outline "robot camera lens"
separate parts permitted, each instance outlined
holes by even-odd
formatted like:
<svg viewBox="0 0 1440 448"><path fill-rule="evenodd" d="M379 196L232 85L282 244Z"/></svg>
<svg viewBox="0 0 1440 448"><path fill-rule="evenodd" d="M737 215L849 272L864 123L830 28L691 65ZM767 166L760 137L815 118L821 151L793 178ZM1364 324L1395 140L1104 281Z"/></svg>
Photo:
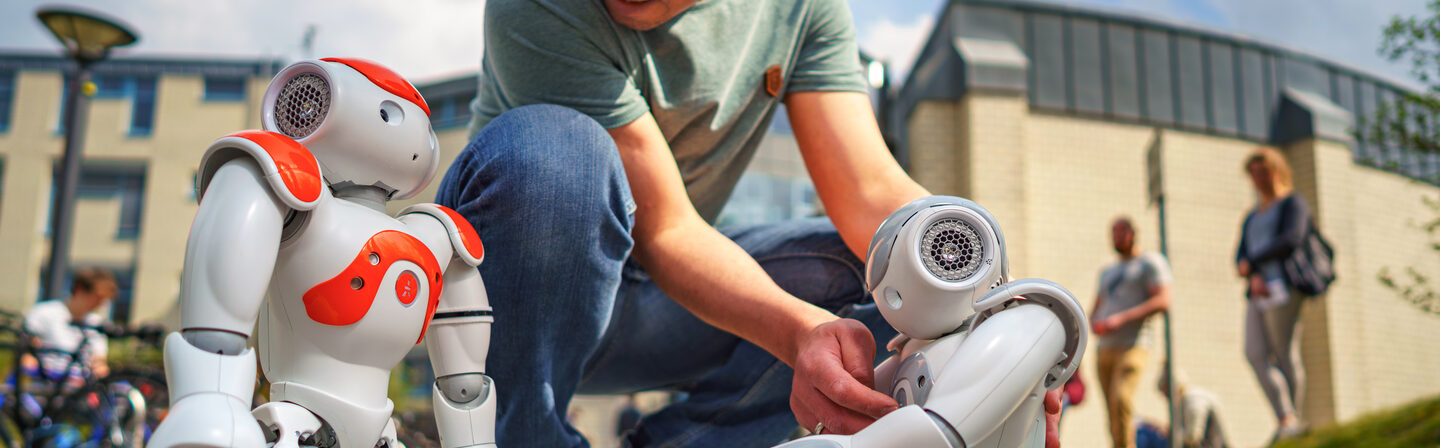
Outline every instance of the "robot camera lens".
<svg viewBox="0 0 1440 448"><path fill-rule="evenodd" d="M383 108L379 111L382 121L388 122L389 120L389 116L388 112L384 109Z"/></svg>

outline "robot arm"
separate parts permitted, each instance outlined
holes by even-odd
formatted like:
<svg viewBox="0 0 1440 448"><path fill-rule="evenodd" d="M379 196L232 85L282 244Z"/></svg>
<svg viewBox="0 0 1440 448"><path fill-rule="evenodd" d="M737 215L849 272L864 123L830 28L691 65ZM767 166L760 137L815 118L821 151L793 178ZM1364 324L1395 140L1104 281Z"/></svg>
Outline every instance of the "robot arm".
<svg viewBox="0 0 1440 448"><path fill-rule="evenodd" d="M172 403L170 417L158 428L150 446L162 447L192 444L222 446L261 446L265 438L249 412L256 372L255 352L245 344L259 312L275 262L286 207L272 194L255 159L235 158L219 166L210 180L209 194L204 195L188 240L182 291L182 333L173 333L166 338L164 359Z"/></svg>
<svg viewBox="0 0 1440 448"><path fill-rule="evenodd" d="M402 211L402 221L411 222L411 216L428 215L426 227L432 227L438 222L454 251L445 272L444 287L425 339L437 381L433 388L434 407L441 445L446 448L491 445L496 443L494 428L497 402L491 379L484 374L490 339L491 310L481 276L475 267L483 260L483 247L476 232L462 216L450 209L432 204L418 204Z"/></svg>
<svg viewBox="0 0 1440 448"><path fill-rule="evenodd" d="M457 257L451 263L445 275L446 283L426 342L437 381L434 387L434 409L442 446L447 448L495 444L494 429L497 401L491 379L483 373L488 352L492 318L485 290L478 271Z"/></svg>

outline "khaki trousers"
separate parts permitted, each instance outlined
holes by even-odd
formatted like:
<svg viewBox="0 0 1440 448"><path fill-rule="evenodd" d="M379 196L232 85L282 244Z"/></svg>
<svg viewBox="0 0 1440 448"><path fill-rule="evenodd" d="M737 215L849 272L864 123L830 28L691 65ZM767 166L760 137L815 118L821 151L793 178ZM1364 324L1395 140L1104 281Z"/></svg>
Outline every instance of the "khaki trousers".
<svg viewBox="0 0 1440 448"><path fill-rule="evenodd" d="M1139 384L1144 367L1149 361L1149 351L1143 348L1133 347L1128 348L1113 347L1097 349L1097 377L1107 405L1111 437L1115 448L1133 448L1135 444L1135 430L1133 408L1133 398Z"/></svg>

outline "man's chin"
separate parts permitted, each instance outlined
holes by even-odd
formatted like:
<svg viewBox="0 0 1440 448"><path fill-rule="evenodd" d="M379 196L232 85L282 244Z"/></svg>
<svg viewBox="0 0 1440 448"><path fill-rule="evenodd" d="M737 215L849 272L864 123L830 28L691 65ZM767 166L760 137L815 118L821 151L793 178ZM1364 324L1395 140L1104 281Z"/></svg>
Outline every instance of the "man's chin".
<svg viewBox="0 0 1440 448"><path fill-rule="evenodd" d="M646 31L654 28L664 23L670 17L668 5L660 1L654 0L633 1L629 0L605 0L605 5L612 20L621 25L639 31Z"/></svg>

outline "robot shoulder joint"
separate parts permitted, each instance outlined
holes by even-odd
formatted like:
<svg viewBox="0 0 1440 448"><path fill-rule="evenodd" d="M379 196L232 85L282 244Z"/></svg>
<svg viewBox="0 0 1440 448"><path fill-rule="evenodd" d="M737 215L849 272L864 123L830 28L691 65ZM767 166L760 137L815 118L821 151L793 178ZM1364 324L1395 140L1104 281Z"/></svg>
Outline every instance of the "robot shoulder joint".
<svg viewBox="0 0 1440 448"><path fill-rule="evenodd" d="M269 131L251 130L234 133L216 140L206 151L201 161L196 188L197 198L202 198L212 176L224 163L237 158L249 158L255 160L260 167L267 183L282 202L295 210L306 211L313 209L321 200L325 187L318 162L312 153L302 145L285 135Z"/></svg>
<svg viewBox="0 0 1440 448"><path fill-rule="evenodd" d="M468 220L452 209L440 205L428 204L416 204L408 207L401 211L400 215L415 213L424 214L434 218L443 224L457 256L471 266L478 266L484 259L484 248L478 234Z"/></svg>

